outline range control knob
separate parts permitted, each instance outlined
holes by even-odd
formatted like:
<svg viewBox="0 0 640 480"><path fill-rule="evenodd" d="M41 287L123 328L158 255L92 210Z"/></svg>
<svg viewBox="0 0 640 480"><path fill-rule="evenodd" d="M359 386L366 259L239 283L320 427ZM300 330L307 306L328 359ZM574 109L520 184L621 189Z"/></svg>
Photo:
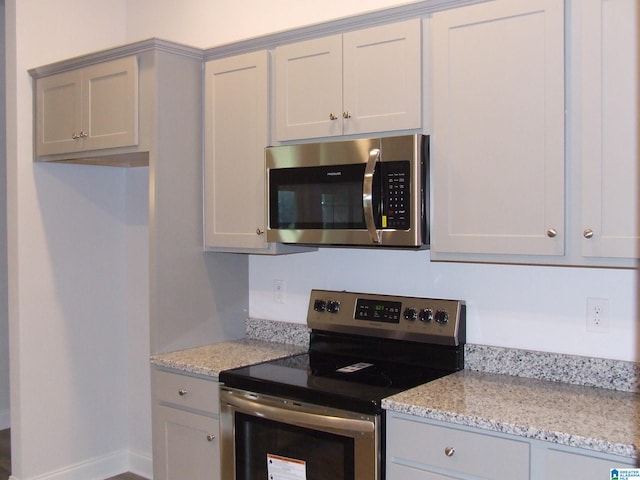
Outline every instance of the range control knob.
<svg viewBox="0 0 640 480"><path fill-rule="evenodd" d="M415 321L418 317L418 313L415 307L407 307L404 311L404 319L411 321Z"/></svg>
<svg viewBox="0 0 640 480"><path fill-rule="evenodd" d="M326 305L326 311L330 313L338 313L340 309L340 302L338 301L333 300L329 300Z"/></svg>
<svg viewBox="0 0 640 480"><path fill-rule="evenodd" d="M448 322L449 318L448 313L445 311L439 311L441 310L437 311L436 312L434 316L435 321L440 324L445 324Z"/></svg>
<svg viewBox="0 0 640 480"><path fill-rule="evenodd" d="M419 313L419 320L425 323L430 323L433 319L433 312L431 309L425 308L426 309L421 309Z"/></svg>
<svg viewBox="0 0 640 480"><path fill-rule="evenodd" d="M314 302L314 307L313 305L314 310L320 312L325 311L327 306L327 302L323 300L320 299L316 299Z"/></svg>

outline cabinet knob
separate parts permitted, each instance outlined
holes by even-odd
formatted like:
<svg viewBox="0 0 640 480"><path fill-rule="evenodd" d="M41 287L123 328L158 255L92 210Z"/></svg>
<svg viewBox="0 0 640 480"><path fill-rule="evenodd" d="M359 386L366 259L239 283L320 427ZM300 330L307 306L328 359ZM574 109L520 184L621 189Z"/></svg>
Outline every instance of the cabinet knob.
<svg viewBox="0 0 640 480"><path fill-rule="evenodd" d="M444 452L447 457L451 457L453 456L455 452L455 448L453 447L446 447L444 450Z"/></svg>
<svg viewBox="0 0 640 480"><path fill-rule="evenodd" d="M262 229L258 228L256 230L256 234L259 235L263 235L264 233L264 231Z"/></svg>
<svg viewBox="0 0 640 480"><path fill-rule="evenodd" d="M334 113L330 113L329 115L329 119L332 120L332 121L337 119L338 118Z"/></svg>
<svg viewBox="0 0 640 480"><path fill-rule="evenodd" d="M553 238L557 236L557 231L553 228L549 228L546 233L549 238Z"/></svg>
<svg viewBox="0 0 640 480"><path fill-rule="evenodd" d="M594 233L592 229L587 228L587 229L584 230L583 233L584 238L589 239L590 239L593 237Z"/></svg>
<svg viewBox="0 0 640 480"><path fill-rule="evenodd" d="M206 437L207 441L211 442L215 440L216 436L212 434L208 434Z"/></svg>
<svg viewBox="0 0 640 480"><path fill-rule="evenodd" d="M82 138L87 138L88 136L87 132L81 131L79 137Z"/></svg>
<svg viewBox="0 0 640 480"><path fill-rule="evenodd" d="M74 140L78 140L77 139L81 138L79 134L76 134L74 131L71 138Z"/></svg>
<svg viewBox="0 0 640 480"><path fill-rule="evenodd" d="M351 115L349 111L344 111L343 113L343 117L344 119L348 119L351 118Z"/></svg>
<svg viewBox="0 0 640 480"><path fill-rule="evenodd" d="M186 389L179 389L178 392L179 396L184 396L188 393Z"/></svg>

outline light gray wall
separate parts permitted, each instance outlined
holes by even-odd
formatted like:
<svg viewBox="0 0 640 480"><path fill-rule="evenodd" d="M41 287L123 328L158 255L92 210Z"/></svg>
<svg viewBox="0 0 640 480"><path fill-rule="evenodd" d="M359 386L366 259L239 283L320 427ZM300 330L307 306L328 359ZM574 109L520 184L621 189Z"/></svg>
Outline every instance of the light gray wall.
<svg viewBox="0 0 640 480"><path fill-rule="evenodd" d="M8 332L7 296L6 218L6 148L5 67L5 41L4 0L0 0L0 430L9 427L10 408L9 383L9 355Z"/></svg>

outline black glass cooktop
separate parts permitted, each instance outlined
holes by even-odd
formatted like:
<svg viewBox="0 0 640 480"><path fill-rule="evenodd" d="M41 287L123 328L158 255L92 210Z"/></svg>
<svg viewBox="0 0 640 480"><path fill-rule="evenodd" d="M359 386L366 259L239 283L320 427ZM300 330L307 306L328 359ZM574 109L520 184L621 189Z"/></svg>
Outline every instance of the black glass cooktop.
<svg viewBox="0 0 640 480"><path fill-rule="evenodd" d="M366 413L378 413L382 411L381 400L402 391L439 378L452 371L420 367L387 361L380 359L372 360L368 357L362 358L316 352L308 352L281 359L266 362L221 372L220 381L230 387L306 402Z"/></svg>

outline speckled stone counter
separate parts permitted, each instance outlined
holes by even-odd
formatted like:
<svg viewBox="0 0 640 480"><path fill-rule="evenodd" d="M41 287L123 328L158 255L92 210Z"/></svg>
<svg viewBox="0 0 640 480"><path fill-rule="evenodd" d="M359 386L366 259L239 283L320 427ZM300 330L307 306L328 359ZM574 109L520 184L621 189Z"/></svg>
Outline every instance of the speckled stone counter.
<svg viewBox="0 0 640 480"><path fill-rule="evenodd" d="M255 339L246 338L240 340L230 341L157 355L151 356L151 364L157 366L184 372L209 376L217 378L220 372L224 370L284 357L302 352L306 349L298 345L279 343Z"/></svg>
<svg viewBox="0 0 640 480"><path fill-rule="evenodd" d="M637 459L640 442L640 366L635 363L469 344L465 347L465 370L383 400L383 407L389 410L441 421ZM246 338L153 356L150 363L157 366L216 378L223 370L283 357L305 351L308 345L308 332L306 325L255 319L247 321Z"/></svg>
<svg viewBox="0 0 640 480"><path fill-rule="evenodd" d="M535 439L637 459L640 442L640 397L633 393L490 373L465 370L413 389L398 394L383 401L383 407L388 410L492 431Z"/></svg>

